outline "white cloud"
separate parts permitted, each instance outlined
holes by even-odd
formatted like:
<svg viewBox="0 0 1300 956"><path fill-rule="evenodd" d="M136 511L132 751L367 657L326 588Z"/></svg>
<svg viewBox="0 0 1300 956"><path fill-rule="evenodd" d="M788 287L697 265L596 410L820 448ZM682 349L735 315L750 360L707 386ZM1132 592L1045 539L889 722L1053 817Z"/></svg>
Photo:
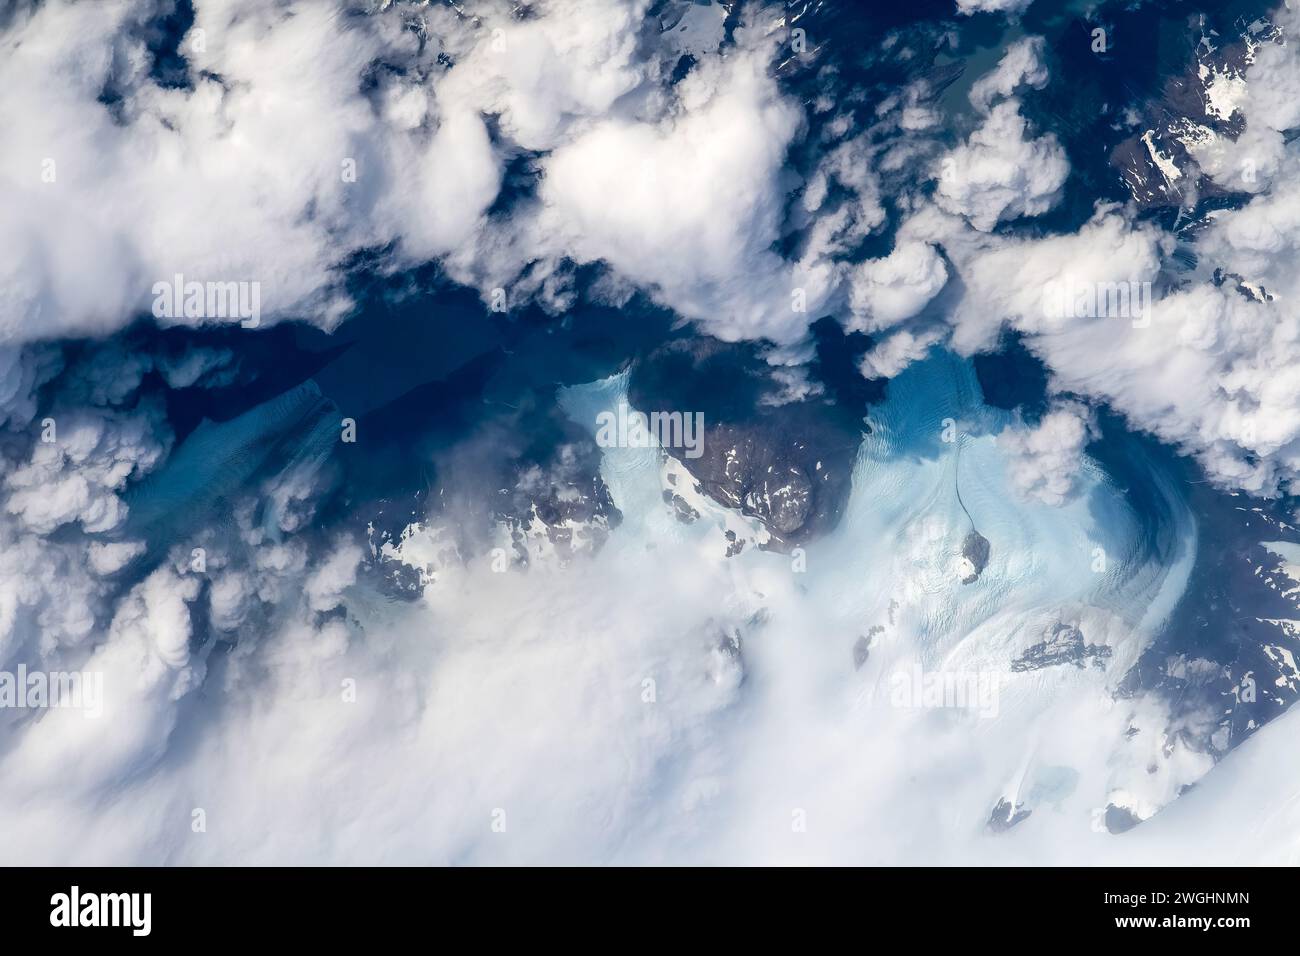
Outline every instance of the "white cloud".
<svg viewBox="0 0 1300 956"><path fill-rule="evenodd" d="M113 542L92 541L87 547L89 564L96 574L106 576L114 574L126 567L130 562L144 553L146 549L144 543L131 541Z"/></svg>
<svg viewBox="0 0 1300 956"><path fill-rule="evenodd" d="M165 754L168 739L178 720L177 701L195 688L201 678L202 665L191 661L188 645L192 629L188 607L199 591L198 578L178 578L170 569L160 568L131 590L118 607L109 630L95 650L79 662L80 672L102 675L102 713L92 718L78 708L50 709L28 725L5 760L13 776L13 798L19 802L59 791L67 798L94 800L140 773L146 773Z"/></svg>
<svg viewBox="0 0 1300 956"><path fill-rule="evenodd" d="M340 543L308 577L305 584L305 592L309 606L316 611L329 611L339 606L345 591L355 583L358 567L363 557L363 552L359 545L345 540Z"/></svg>
<svg viewBox="0 0 1300 956"><path fill-rule="evenodd" d="M48 348L30 349L11 347L0 347L0 426L19 428L25 427L32 421L37 409L35 390L55 375L61 368L61 359L56 350Z"/></svg>
<svg viewBox="0 0 1300 956"><path fill-rule="evenodd" d="M942 332L936 328L918 332L906 329L902 329L889 334L862 356L858 367L865 378L891 378L897 375L910 364L925 357L929 350L942 339Z"/></svg>
<svg viewBox="0 0 1300 956"><path fill-rule="evenodd" d="M1053 134L1047 133L1037 138L1027 137L1027 123L1019 110L1019 101L1011 98L993 107L981 126L974 131L966 142L942 157L933 173L937 181L936 202L947 211L964 215L976 229L990 232L1000 221L1045 213L1056 204L1070 169L1065 152Z"/></svg>
<svg viewBox="0 0 1300 956"><path fill-rule="evenodd" d="M1131 224L1115 209L1103 209L1075 235L974 244L952 231L952 224L933 217L918 217L907 230L937 240L946 230L950 240L944 245L966 289L954 313L952 343L965 354L993 346L1004 323L1024 333L1027 346L1046 363L1055 388L1109 403L1134 425L1196 456L1216 483L1261 494L1276 494L1282 483L1300 474L1300 385L1293 370L1300 364L1295 331L1300 325L1291 296L1265 301L1232 278L1220 284L1203 280L1160 295L1161 268L1173 241L1150 224ZM1267 224L1272 211L1287 208L1261 196L1241 211L1222 213L1202 236L1204 270L1235 266L1260 289L1289 290L1287 234ZM1128 288L1131 306L1145 296L1150 304L1146 315L1062 314L1049 307L1054 289L1101 291L1118 285Z"/></svg>
<svg viewBox="0 0 1300 956"><path fill-rule="evenodd" d="M53 440L35 440L29 458L12 469L3 480L5 510L18 518L25 528L42 535L75 521L87 532L113 531L125 518L127 509L119 496L132 476L139 477L151 470L165 455L171 439L162 408L155 404L141 407L138 414L82 410L52 414L48 434Z"/></svg>
<svg viewBox="0 0 1300 956"><path fill-rule="evenodd" d="M965 354L993 347L1005 321L1026 332L1058 332L1064 335L1095 329L1098 323L1057 313L1047 307L1051 288L1073 288L1111 282L1149 282L1157 278L1167 244L1159 231L1150 226L1133 226L1114 208L1103 208L1076 233L1041 238L991 241L962 234L959 224L930 214L916 218L907 227L907 235L919 235L941 244L955 265L966 290L953 315L955 346ZM1101 323L1107 335L1126 320L1119 318Z"/></svg>
<svg viewBox="0 0 1300 956"><path fill-rule="evenodd" d="M1077 490L1083 465L1083 450L1094 433L1091 411L1076 402L1061 402L1049 410L1034 427L1009 427L998 436L999 445L1009 454L1008 476L1013 489L1023 497L1054 506L1063 505Z"/></svg>
<svg viewBox="0 0 1300 956"><path fill-rule="evenodd" d="M969 15L982 12L995 13L1005 13L1013 16L1025 12L1034 0L956 0L958 14Z"/></svg>
<svg viewBox="0 0 1300 956"><path fill-rule="evenodd" d="M854 318L853 327L869 331L885 329L917 314L942 290L948 279L947 267L933 245L916 241L898 242L887 257L863 262L851 271L850 305Z"/></svg>
<svg viewBox="0 0 1300 956"><path fill-rule="evenodd" d="M984 75L973 84L969 94L970 102L982 112L987 114L996 100L1007 98L1024 85L1041 90L1048 82L1049 74L1042 60L1045 50L1045 42L1041 36L1029 36L1016 41L1009 46L995 69Z"/></svg>
<svg viewBox="0 0 1300 956"><path fill-rule="evenodd" d="M646 60L637 38L649 4L643 0L552 0L538 5L529 18L517 18L504 6L485 12L487 28L480 32L473 46L439 86L440 97L448 102L469 103L482 112L500 115L505 134L526 151L550 151L573 140L574 130L609 115L622 98L632 93L657 72L657 63Z"/></svg>
<svg viewBox="0 0 1300 956"><path fill-rule="evenodd" d="M805 270L784 261L769 249L779 236L783 209L782 170L787 149L802 122L799 110L781 96L767 72L767 55L743 50L702 62L680 85L681 112L659 123L607 120L557 150L546 160L542 193L547 219L578 261L606 261L625 276L653 290L658 298L722 339L766 336L782 344L803 337L808 316L792 309L794 289L805 289L809 314L815 316L832 282L830 267L815 263Z"/></svg>
<svg viewBox="0 0 1300 956"><path fill-rule="evenodd" d="M8 250L0 303L0 341L114 330L151 307L151 286L178 273L197 281L243 280L261 282L263 311L269 317L306 314L328 327L349 307L336 270L351 252L404 238L408 262L441 255L469 239L497 191L500 162L489 145L481 117L463 103L438 101L429 128L409 128L413 109L376 111L361 90L362 72L381 57L420 71L432 71L435 48L420 52L416 35L401 29L397 12L361 18L340 15L334 4L299 4L289 17L280 8L234 0L205 0L196 5L196 23L181 47L191 62L192 90L162 88L151 82L137 25L153 8L112 1L98 6L96 30L81 29L82 9L60 1L41 5L0 34L0 106L9 120L0 132L0 184L8 211L0 235ZM121 95L116 116L98 98L107 82ZM355 163L355 183L345 175Z"/></svg>
<svg viewBox="0 0 1300 956"><path fill-rule="evenodd" d="M647 39L645 0L549 0L518 19L507 4L486 5L474 22L445 7L420 8L427 41L405 24L409 10L397 4L364 16L341 15L344 1L269 7L251 0L201 0L180 51L188 58L193 89L162 88L152 79L140 27L153 8L106 2L96 31L80 30L76 6L55 0L19 17L0 38L0 106L11 120L0 133L0 182L10 214L0 228L9 255L0 270L0 342L110 332L150 309L155 281L258 281L265 318L303 317L330 328L352 309L340 269L359 251L389 247L395 269L440 258L453 278L481 289L509 288L513 305L533 296L554 310L571 305L561 261L603 261L683 315L730 339L761 336L792 343L829 300L839 277L825 257L881 224L884 216L864 154L845 145L825 170L856 193L855 205L838 209L798 261L788 261L768 248L780 237L791 183L782 177L786 151L803 126L802 108L779 91L768 70L778 37L742 23L726 53L701 51L687 79L667 90L672 43ZM506 156L538 151L541 203L522 201L496 223L485 218L499 191ZM795 288L804 290L808 314L790 307ZM110 109L99 97L107 83L117 100ZM232 320L236 317L166 318L181 322Z"/></svg>

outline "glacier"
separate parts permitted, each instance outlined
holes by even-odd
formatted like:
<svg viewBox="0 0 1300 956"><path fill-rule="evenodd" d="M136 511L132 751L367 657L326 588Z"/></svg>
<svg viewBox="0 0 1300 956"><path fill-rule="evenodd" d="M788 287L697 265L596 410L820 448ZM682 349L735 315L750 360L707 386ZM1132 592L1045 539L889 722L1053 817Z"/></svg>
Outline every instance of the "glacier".
<svg viewBox="0 0 1300 956"><path fill-rule="evenodd" d="M1147 819L1212 767L1214 761L1175 738L1164 747L1165 705L1151 696L1121 697L1120 684L1184 593L1196 551L1196 524L1173 479L1136 444L1125 450L1131 471L1159 501L1135 508L1124 485L1086 458L1077 496L1062 507L1018 500L1009 489L1006 455L996 436L1013 422L1012 413L985 405L970 361L938 349L891 381L886 403L869 410L843 519L833 533L789 554L750 548L727 558L723 535L744 525L744 518L695 494L687 497L700 520L685 525L664 503L666 489L679 493L690 474L655 448L604 448L601 473L623 518L599 560L618 563L651 549L665 561L724 563L731 590L717 601L734 612L724 656L734 658L730 682L756 726L734 745L760 778L779 765L784 787L803 777L810 788L837 764L851 782L855 765L871 766L875 779L852 793L871 819L915 820L916 800L935 801L932 810L954 830L948 844L917 836L915 857L902 844L881 858L890 862L951 861L954 845L979 846L1000 830L989 817L999 805L1016 809L1016 830L996 837L1023 850L1052 846L1037 830L1064 831L1081 839ZM627 401L627 372L591 384L563 389L560 402L573 420L591 429L600 413ZM997 687L995 713L943 699L898 699L914 673L950 689L971 676ZM987 565L969 585L962 549L973 525L990 543ZM917 776L955 772L952 786L908 787ZM831 752L789 739L826 732L835 740ZM841 836L855 825L847 818L833 828Z"/></svg>

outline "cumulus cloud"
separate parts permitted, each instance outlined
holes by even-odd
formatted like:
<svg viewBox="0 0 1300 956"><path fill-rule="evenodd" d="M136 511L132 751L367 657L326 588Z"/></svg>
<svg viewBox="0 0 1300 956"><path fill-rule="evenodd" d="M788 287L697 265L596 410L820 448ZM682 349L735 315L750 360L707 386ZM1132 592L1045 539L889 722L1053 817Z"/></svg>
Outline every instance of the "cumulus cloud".
<svg viewBox="0 0 1300 956"><path fill-rule="evenodd" d="M5 761L15 776L15 799L20 801L58 790L71 797L95 799L97 794L151 768L162 756L179 716L176 702L192 691L201 680L202 664L192 660L189 647L192 624L188 605L198 594L199 580L178 578L170 569L160 568L131 590L118 607L102 643L82 662L85 674L98 674L103 685L102 712L93 717L77 708L52 709L20 735ZM68 774L65 768L75 765L78 773Z"/></svg>
<svg viewBox="0 0 1300 956"><path fill-rule="evenodd" d="M686 316L726 336L794 340L804 331L789 302L798 287L813 314L829 296L836 277L817 249L806 261L787 261L768 248L779 237L790 184L780 176L786 151L803 124L800 107L780 92L769 72L776 39L765 30L741 25L726 55L702 47L690 76L669 88L674 48L658 37L643 0L549 0L519 19L506 4L487 4L472 21L447 8L388 5L359 16L349 0L270 7L247 0L201 0L179 50L188 63L188 86L162 85L150 71L144 25L163 5L104 4L97 30L78 30L75 5L57 1L19 13L1 36L0 105L11 120L0 134L0 181L8 210L0 235L10 253L0 271L0 342L109 332L150 311L157 282L257 282L266 319L305 318L331 328L353 308L344 280L352 256L377 249L390 269L441 259L451 276L484 292L509 287L515 305L533 296L550 308L567 307L563 262L603 261ZM507 160L531 153L541 181L536 201L524 198L499 222L489 217ZM163 314L163 322L235 321L241 316ZM870 229L884 216L867 195L861 218Z"/></svg>
<svg viewBox="0 0 1300 956"><path fill-rule="evenodd" d="M908 224L905 233L940 241L960 273L966 291L954 309L954 345L965 355L992 347L1005 321L1026 332L1072 334L1100 327L1112 332L1126 320L1120 315L1098 324L1099 316L1078 315L1053 307L1051 292L1094 288L1106 282L1151 282L1158 277L1169 241L1151 225L1133 225L1114 207L1103 207L1076 233L1026 239L987 240L963 234L960 225L941 216L919 216Z"/></svg>
<svg viewBox="0 0 1300 956"><path fill-rule="evenodd" d="M31 456L3 478L5 511L18 517L23 527L43 535L74 521L88 532L110 531L124 520L127 511L119 495L132 477L139 477L151 470L165 455L170 437L161 406L149 405L134 413L75 411L50 417L42 430L42 438L33 444Z"/></svg>
<svg viewBox="0 0 1300 956"><path fill-rule="evenodd" d="M726 59L708 59L679 85L681 113L661 123L606 121L553 152L546 162L542 193L549 217L579 261L605 260L624 275L650 288L668 305L724 339L766 336L780 343L803 337L806 318L791 308L795 288L805 290L808 312L816 314L833 278L827 265L792 266L768 249L779 237L783 208L781 180L786 151L802 120L799 110L781 96L767 70L767 55L741 51Z"/></svg>
<svg viewBox="0 0 1300 956"><path fill-rule="evenodd" d="M885 329L917 314L938 294L948 280L948 271L943 259L933 245L917 241L904 241L897 244L887 257L863 262L852 270L850 304L854 319L853 326L867 331Z"/></svg>
<svg viewBox="0 0 1300 956"><path fill-rule="evenodd" d="M364 556L360 546L354 542L343 540L306 579L305 591L309 607L315 611L328 611L338 607L342 600L343 592L355 583L358 566Z"/></svg>
<svg viewBox="0 0 1300 956"><path fill-rule="evenodd" d="M57 350L48 348L36 349L11 347L0 347L0 427L23 428L31 422L36 412L36 389L57 374L61 368L62 362Z"/></svg>
<svg viewBox="0 0 1300 956"><path fill-rule="evenodd" d="M111 387L104 373L111 363L104 355L122 355L119 349L85 350L72 362L57 347L42 345L23 348L8 380L23 395L20 411L10 404L10 420L0 445L0 625L0 669L26 657L66 663L104 633L113 612L113 596L120 584L118 576L145 551L141 542L92 536L118 532L128 510L122 496L131 481L160 464L170 448L171 434L159 395L137 396L139 365L125 361L120 368L123 388ZM38 391L25 392L37 381L45 383Z"/></svg>
<svg viewBox="0 0 1300 956"><path fill-rule="evenodd" d="M859 362L859 369L866 378L891 378L897 375L910 364L925 357L930 348L941 341L943 334L939 328L916 332L906 329L901 329L886 336L863 355Z"/></svg>
<svg viewBox="0 0 1300 956"><path fill-rule="evenodd" d="M642 0L555 0L541 4L530 18L515 18L503 4L485 11L488 27L439 86L440 95L447 101L473 103L480 111L500 116L504 133L524 150L546 152L573 140L574 131L619 111L615 105L657 74L658 64L646 55L642 38L648 4Z"/></svg>
<svg viewBox="0 0 1300 956"><path fill-rule="evenodd" d="M9 119L0 135L0 182L7 208L0 235L8 250L0 292L0 338L11 342L116 329L152 307L152 285L181 273L190 281L259 281L266 316L306 316L329 327L350 307L338 271L352 252L402 240L402 260L418 261L444 254L470 237L497 191L500 166L479 113L457 99L442 101L424 78L436 68L437 43L423 45L395 10L360 18L342 14L345 4L300 4L292 11L239 0L207 0L196 5L196 22L182 42L192 88L160 86L149 73L142 24L164 5L109 2L99 7L96 30L80 29L81 9L64 2L43 4L17 17L0 36L0 105ZM401 77L381 71L376 103L363 91L363 77L381 60L401 67Z"/></svg>
<svg viewBox="0 0 1300 956"><path fill-rule="evenodd" d="M993 107L984 121L966 141L941 159L935 171L937 181L936 200L945 210L965 216L977 230L990 231L1002 220L1040 215L1056 205L1070 169L1066 153L1052 133L1035 138L1028 134L1028 127L1017 100L1011 98Z"/></svg>
<svg viewBox="0 0 1300 956"><path fill-rule="evenodd" d="M35 535L21 533L9 520L0 529L0 661L7 667L14 662L18 653L33 645L43 654L55 655L62 647L77 647L92 638L107 595L107 587L85 567L80 543L60 546Z"/></svg>
<svg viewBox="0 0 1300 956"><path fill-rule="evenodd" d="M980 12L995 13L1004 13L1010 15L1018 15L1028 9L1033 0L956 0L957 10L960 14L969 16Z"/></svg>
<svg viewBox="0 0 1300 956"><path fill-rule="evenodd" d="M1049 410L1034 427L1019 426L1007 428L998 437L998 444L1009 454L1008 475L1014 490L1024 498L1057 507L1069 500L1076 491L1079 484L1085 446L1095 433L1091 412L1080 403L1062 402Z"/></svg>
<svg viewBox="0 0 1300 956"><path fill-rule="evenodd" d="M128 351L117 341L65 350L42 345L22 348L11 381L25 388L57 368L60 373L14 408L0 448L3 465L0 518L0 670L11 675L20 664L32 671L98 675L103 681L102 714L92 719L77 711L52 711L35 722L24 709L0 709L0 721L15 733L10 766L25 773L24 794L47 792L66 771L69 748L89 747L67 792L92 793L152 767L165 751L183 699L204 680L211 642L194 641L196 634L229 633L246 624L266 625L272 607L335 609L362 552L340 535L331 550L270 532L261 519L261 488L236 489L227 503L230 514L191 516L201 529L152 546L128 536L126 493L132 483L164 462L172 441L161 392L174 381L188 387L201 380L217 384L229 358L221 349L194 350L189 361L167 349ZM301 501L324 490L295 488ZM144 370L159 370L160 376L145 380Z"/></svg>
<svg viewBox="0 0 1300 956"><path fill-rule="evenodd" d="M114 574L126 567L136 558L143 554L146 550L143 542L131 541L92 541L86 546L90 566L97 575L106 576Z"/></svg>
<svg viewBox="0 0 1300 956"><path fill-rule="evenodd" d="M873 135L868 131L831 147L820 159L801 195L801 207L813 220L812 235L807 245L818 255L840 255L850 252L853 246L882 226L887 218L882 202L882 188L877 170L879 148L869 142ZM833 188L852 199L833 208L828 197Z"/></svg>
<svg viewBox="0 0 1300 956"><path fill-rule="evenodd" d="M952 345L967 353L992 347L1006 324L1024 333L1026 343L1047 365L1056 388L1110 403L1136 426L1196 456L1214 482L1267 496L1280 492L1300 473L1300 417L1296 416L1297 316L1290 296L1276 294L1290 288L1288 230L1269 223L1287 208L1283 197L1271 192L1242 208L1214 216L1201 238L1205 271L1219 273L1162 293L1162 274L1174 240L1150 224L1131 223L1115 208L1103 208L1077 233L1037 239L984 242L966 240L943 218L920 217L909 225L909 234L950 237L944 248L956 264L966 290L953 315ZM1225 282L1223 269L1241 270Z"/></svg>
<svg viewBox="0 0 1300 956"><path fill-rule="evenodd" d="M1024 85L1040 90L1048 83L1049 73L1042 61L1046 45L1042 37L1031 36L1020 39L1009 46L996 68L976 81L970 90L969 99L975 107L985 113L989 113L995 100L1007 98Z"/></svg>

